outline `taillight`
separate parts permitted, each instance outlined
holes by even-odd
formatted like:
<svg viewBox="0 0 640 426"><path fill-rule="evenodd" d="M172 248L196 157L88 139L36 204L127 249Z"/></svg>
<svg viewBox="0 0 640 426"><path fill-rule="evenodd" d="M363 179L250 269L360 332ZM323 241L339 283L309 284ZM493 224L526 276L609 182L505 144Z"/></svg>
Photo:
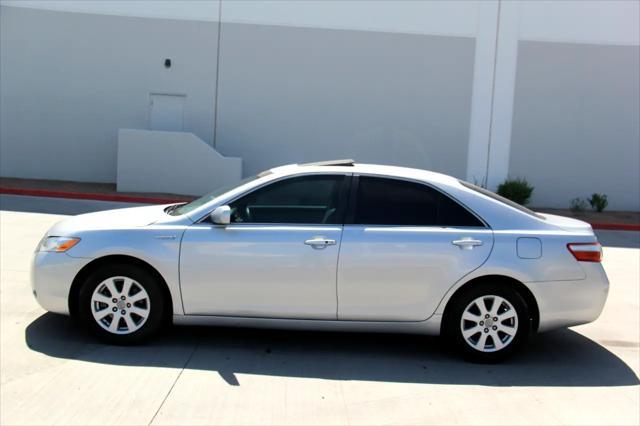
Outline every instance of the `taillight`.
<svg viewBox="0 0 640 426"><path fill-rule="evenodd" d="M568 249L578 261L591 262L601 262L602 258L602 248L600 243L595 242L593 243L570 243L566 245Z"/></svg>

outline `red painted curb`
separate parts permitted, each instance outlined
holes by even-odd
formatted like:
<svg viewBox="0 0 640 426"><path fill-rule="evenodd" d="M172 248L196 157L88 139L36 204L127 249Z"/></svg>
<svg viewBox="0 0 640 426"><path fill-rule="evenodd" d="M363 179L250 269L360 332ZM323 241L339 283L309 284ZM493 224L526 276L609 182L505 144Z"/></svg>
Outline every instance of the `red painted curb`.
<svg viewBox="0 0 640 426"><path fill-rule="evenodd" d="M23 188L14 188L0 187L0 194L6 194L26 196L34 196L73 199L79 199L105 201L113 201L137 203L164 204L168 204L182 202L187 200L161 197L148 197L119 194L82 193L76 192L52 190L33 189Z"/></svg>
<svg viewBox="0 0 640 426"><path fill-rule="evenodd" d="M591 223L593 229L602 230L610 230L631 231L640 231L640 225L625 224L603 223Z"/></svg>
<svg viewBox="0 0 640 426"><path fill-rule="evenodd" d="M34 196L73 199L79 199L105 201L113 201L137 203L162 204L168 204L182 202L187 200L161 197L147 197L116 194L83 193L66 191L48 190L21 188L16 188L0 187L0 194L5 194L27 196ZM602 230L640 231L640 225L607 223L591 223L593 229Z"/></svg>

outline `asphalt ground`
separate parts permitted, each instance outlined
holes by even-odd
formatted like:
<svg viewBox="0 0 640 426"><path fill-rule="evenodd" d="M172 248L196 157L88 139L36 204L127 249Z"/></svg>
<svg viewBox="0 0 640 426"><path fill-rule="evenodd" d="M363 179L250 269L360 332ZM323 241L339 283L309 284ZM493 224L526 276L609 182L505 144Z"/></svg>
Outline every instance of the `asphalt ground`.
<svg viewBox="0 0 640 426"><path fill-rule="evenodd" d="M534 336L525 351L501 365L468 364L447 350L438 338L420 336L279 331L175 326L153 341L138 347L117 347L100 344L67 317L47 313L36 304L29 287L29 264L32 253L45 230L66 215L132 205L103 202L9 196L0 196L0 424L481 424L640 424L640 232L598 231L599 240L605 245L604 266L611 282L609 298L601 317L594 323Z"/></svg>

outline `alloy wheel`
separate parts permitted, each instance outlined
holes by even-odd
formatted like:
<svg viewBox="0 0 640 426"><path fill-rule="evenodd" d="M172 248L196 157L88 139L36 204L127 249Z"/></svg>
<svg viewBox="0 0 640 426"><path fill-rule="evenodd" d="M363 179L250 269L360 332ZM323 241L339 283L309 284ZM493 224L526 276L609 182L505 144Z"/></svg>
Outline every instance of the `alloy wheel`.
<svg viewBox="0 0 640 426"><path fill-rule="evenodd" d="M150 309L150 298L144 287L134 280L123 276L115 276L102 281L95 289L91 297L91 310L93 317L100 326L107 331L114 334L130 334L140 329L149 317Z"/></svg>
<svg viewBox="0 0 640 426"><path fill-rule="evenodd" d="M513 305L505 298L495 295L484 295L475 299L464 309L460 323L461 333L466 343L474 349L483 352L495 352L503 349L513 342L518 330L518 315Z"/></svg>

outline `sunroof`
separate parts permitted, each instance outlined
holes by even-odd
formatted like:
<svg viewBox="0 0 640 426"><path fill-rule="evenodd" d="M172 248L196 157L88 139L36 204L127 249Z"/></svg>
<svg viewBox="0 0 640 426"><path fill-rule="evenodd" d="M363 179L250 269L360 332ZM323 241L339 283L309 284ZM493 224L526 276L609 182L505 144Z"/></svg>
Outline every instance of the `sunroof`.
<svg viewBox="0 0 640 426"><path fill-rule="evenodd" d="M331 160L325 161L315 162L300 164L300 166L354 166L355 161L352 159L339 159L337 160Z"/></svg>

